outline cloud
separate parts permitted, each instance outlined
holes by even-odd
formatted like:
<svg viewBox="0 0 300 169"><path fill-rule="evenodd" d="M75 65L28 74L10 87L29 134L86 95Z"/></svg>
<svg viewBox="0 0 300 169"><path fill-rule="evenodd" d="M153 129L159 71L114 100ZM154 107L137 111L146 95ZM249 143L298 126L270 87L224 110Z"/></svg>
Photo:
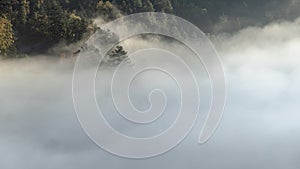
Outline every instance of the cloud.
<svg viewBox="0 0 300 169"><path fill-rule="evenodd" d="M299 100L300 92L299 88L300 58L300 19L290 22L283 22L273 23L262 28L258 27L250 27L233 34L222 34L213 39L223 61L228 85L227 104L223 120L218 130L208 143L201 145L196 144L202 122L199 120L189 136L177 147L168 153L155 158L140 160L125 159L111 155L96 146L86 135L81 128L75 114L72 101L71 89L74 60L70 59L29 58L10 61L1 61L0 72L1 81L0 86L1 93L0 98L0 168L10 169L21 168L30 168L34 169L47 168L79 169L86 168L110 168L114 169L125 168L142 168L146 169L159 168L168 168L179 169L183 168L194 169L198 168L211 169L227 168L236 169L264 168L269 169L298 169L300 165L298 158L300 154L299 136L300 128ZM165 42L155 43L156 46L165 46L171 49L175 44L169 45ZM114 124L122 128L125 123L111 118ZM138 134L132 126L123 131ZM148 83L147 79L140 78L137 84ZM138 97L144 97L144 92L137 90ZM140 39L141 46L150 44ZM128 41L127 47L131 48L134 42ZM99 92L107 92L106 88L101 88ZM162 87L169 83L167 78Z"/></svg>

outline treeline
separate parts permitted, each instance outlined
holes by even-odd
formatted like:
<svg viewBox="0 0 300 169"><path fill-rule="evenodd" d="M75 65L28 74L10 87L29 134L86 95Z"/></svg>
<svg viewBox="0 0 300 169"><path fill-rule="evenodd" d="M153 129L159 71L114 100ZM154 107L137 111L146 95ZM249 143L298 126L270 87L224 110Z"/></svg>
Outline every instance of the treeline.
<svg viewBox="0 0 300 169"><path fill-rule="evenodd" d="M15 53L44 52L51 47L59 42L72 43L76 42L93 31L95 27L90 20L96 17L101 16L108 21L124 15L140 12L163 12L175 14L190 21L198 26L207 33L220 31L228 31L240 29L244 26L266 23L275 19L293 19L300 15L300 0L288 0L284 1L280 0L0 0L0 55L6 55L10 53Z"/></svg>
<svg viewBox="0 0 300 169"><path fill-rule="evenodd" d="M171 0L176 15L180 16L188 20L196 25L206 32L231 32L239 30L245 27L252 26L262 26L276 20L294 20L300 16L300 0Z"/></svg>
<svg viewBox="0 0 300 169"><path fill-rule="evenodd" d="M87 33L93 31L94 27L90 19L101 16L107 20L111 20L123 15L139 12L153 11L162 12L167 12L171 13L173 9L170 0L118 0L114 1L90 0L0 0L0 55L6 55L14 52L23 53L38 52L36 53L47 51L47 49L60 42L71 43L78 41Z"/></svg>
<svg viewBox="0 0 300 169"><path fill-rule="evenodd" d="M13 38L8 39L2 35L0 38L1 43L0 48L1 54L7 53L7 50L15 48L22 52L33 50L42 51L55 44L61 41L66 41L66 43L71 43L79 40L87 30L88 21L84 18L79 16L75 11L70 11L63 8L59 1L55 0L0 0L0 11L1 23L0 33L7 32L6 34ZM3 44L11 44L8 46Z"/></svg>

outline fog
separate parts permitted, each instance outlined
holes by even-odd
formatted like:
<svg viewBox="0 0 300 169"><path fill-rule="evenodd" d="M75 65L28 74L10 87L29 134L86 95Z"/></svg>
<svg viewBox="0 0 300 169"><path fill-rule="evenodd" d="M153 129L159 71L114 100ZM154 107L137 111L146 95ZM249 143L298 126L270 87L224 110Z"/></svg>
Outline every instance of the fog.
<svg viewBox="0 0 300 169"><path fill-rule="evenodd" d="M264 168L269 169L298 169L300 165L299 159L300 153L300 116L299 112L300 82L300 19L290 22L275 22L263 27L249 27L233 34L220 34L212 37L212 41L216 47L222 60L225 71L227 84L227 95L226 108L220 125L213 137L206 143L202 145L196 144L203 121L202 115L198 120L192 131L183 142L169 152L154 158L135 160L118 157L104 151L91 141L81 128L75 113L72 98L72 74L76 58L53 58L46 56L1 61L0 66L0 108L0 168L7 169L25 168L36 169L51 169L55 168L62 169L105 168L117 169L121 168L130 169L175 168L202 169L242 169ZM105 105L106 115L115 126L123 132L138 136L145 129L151 134L156 133L169 125L168 118L161 122L162 127L154 127L154 123L148 128L137 129L114 116L115 110L105 103L105 92L110 92L105 78L110 74L103 71L103 75L98 77L99 89L99 102ZM137 108L147 106L143 84L152 83L159 86L161 81L151 81L142 78L137 80L140 86L133 86L136 97ZM167 77L161 76L166 79L161 86L167 86L171 96L177 96L176 92ZM174 45L167 42L156 42L154 46L164 46L171 49ZM129 51L134 48L130 40L124 45ZM152 44L145 41L137 43L142 46ZM138 40L144 41L140 39L133 39L136 45ZM170 112L174 109L171 102Z"/></svg>

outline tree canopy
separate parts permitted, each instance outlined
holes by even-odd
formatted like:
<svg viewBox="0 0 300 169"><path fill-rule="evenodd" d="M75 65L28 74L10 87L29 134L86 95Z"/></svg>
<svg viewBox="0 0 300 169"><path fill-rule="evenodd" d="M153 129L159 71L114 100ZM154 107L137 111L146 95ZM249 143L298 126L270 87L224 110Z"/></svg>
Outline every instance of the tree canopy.
<svg viewBox="0 0 300 169"><path fill-rule="evenodd" d="M12 50L15 40L14 34L12 28L12 23L5 17L0 17L0 54L5 55L10 51L8 50Z"/></svg>
<svg viewBox="0 0 300 169"><path fill-rule="evenodd" d="M291 19L300 16L300 2L293 0L284 1L278 0L266 0L262 1L258 0L0 0L0 6L1 28L0 27L1 41L1 55L15 49L20 53L27 53L31 51L40 52L44 52L59 42L72 43L76 42L83 38L85 34L93 30L92 19L99 16L108 21L124 15L141 12L162 12L175 14L188 20L198 26L205 32L213 32L219 30L215 28L221 28L226 31L226 25L236 29L240 29L242 24L246 26L250 24L264 23L276 19L291 17Z"/></svg>

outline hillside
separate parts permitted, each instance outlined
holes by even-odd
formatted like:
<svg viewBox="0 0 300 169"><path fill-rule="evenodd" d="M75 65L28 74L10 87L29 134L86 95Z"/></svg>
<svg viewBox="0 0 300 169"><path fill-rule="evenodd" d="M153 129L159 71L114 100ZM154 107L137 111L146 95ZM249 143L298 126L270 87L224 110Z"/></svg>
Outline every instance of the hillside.
<svg viewBox="0 0 300 169"><path fill-rule="evenodd" d="M241 29L246 26L254 25L258 26L266 24L274 20L283 19L291 20L299 16L300 1L296 0L289 0L284 2L279 0L269 0L265 1L251 0L114 0L112 1L92 0L0 0L0 55L10 56L8 55L22 54L43 53L56 44L62 42L66 44L70 44L78 41L85 37L87 37L94 31L95 27L92 22L92 19L101 16L107 21L114 19L121 16L139 12L164 12L174 14L188 20L198 26L206 33L231 32Z"/></svg>

